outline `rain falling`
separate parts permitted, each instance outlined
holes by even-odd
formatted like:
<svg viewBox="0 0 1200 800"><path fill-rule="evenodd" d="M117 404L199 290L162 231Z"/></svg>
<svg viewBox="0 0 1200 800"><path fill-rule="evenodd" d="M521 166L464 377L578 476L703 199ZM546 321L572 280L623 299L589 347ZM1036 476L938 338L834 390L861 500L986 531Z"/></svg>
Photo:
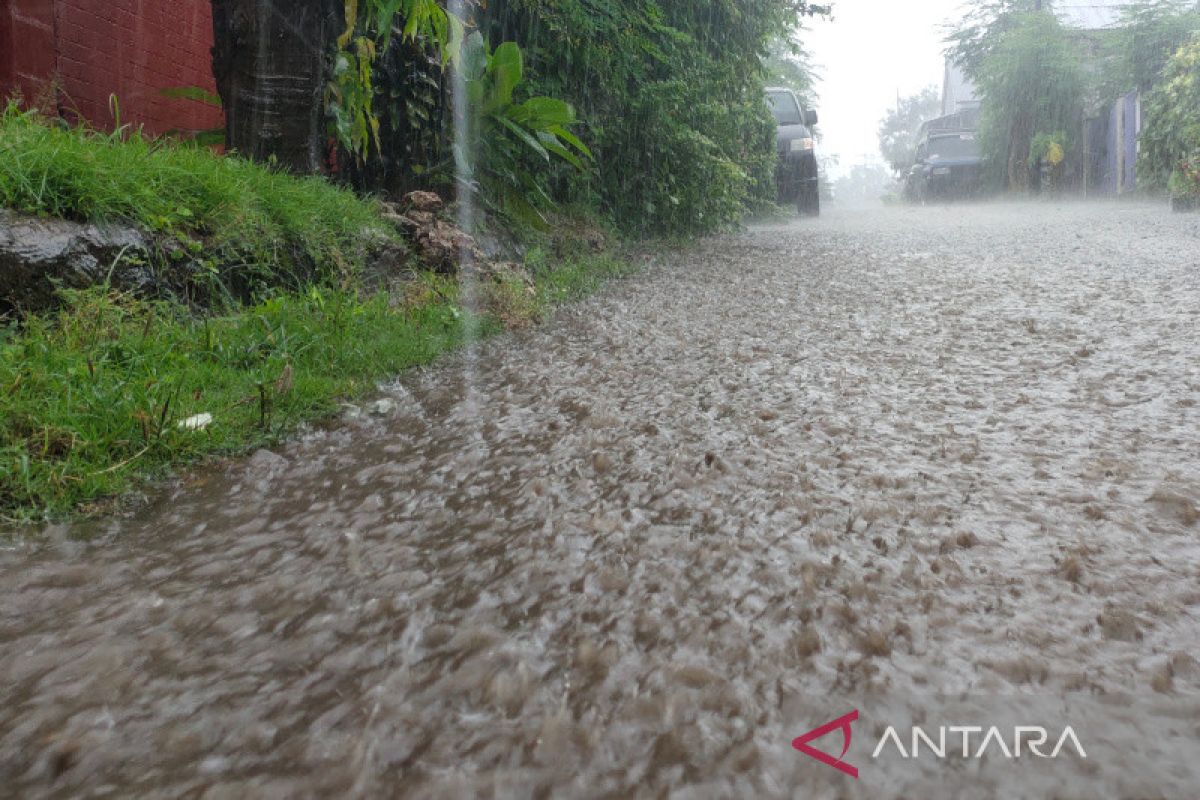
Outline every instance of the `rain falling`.
<svg viewBox="0 0 1200 800"><path fill-rule="evenodd" d="M401 797L1192 798L1200 781L1200 245L1200 6L1180 0L932 0L902 4L652 0L356 0L283 5L266 0L11 0L0 4L0 688L0 797Z"/></svg>

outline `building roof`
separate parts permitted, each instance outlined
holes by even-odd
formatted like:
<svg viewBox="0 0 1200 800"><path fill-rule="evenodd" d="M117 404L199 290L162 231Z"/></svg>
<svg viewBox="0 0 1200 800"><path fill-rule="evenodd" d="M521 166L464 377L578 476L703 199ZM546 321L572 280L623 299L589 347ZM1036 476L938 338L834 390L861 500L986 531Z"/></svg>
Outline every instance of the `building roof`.
<svg viewBox="0 0 1200 800"><path fill-rule="evenodd" d="M923 137L927 134L977 131L979 127L981 110L977 107L963 109L957 112L924 122L919 129L919 136Z"/></svg>
<svg viewBox="0 0 1200 800"><path fill-rule="evenodd" d="M1083 30L1100 30L1114 27L1119 22L1122 9L1131 4L1131 0L1059 0L1053 3L1053 9L1067 27Z"/></svg>

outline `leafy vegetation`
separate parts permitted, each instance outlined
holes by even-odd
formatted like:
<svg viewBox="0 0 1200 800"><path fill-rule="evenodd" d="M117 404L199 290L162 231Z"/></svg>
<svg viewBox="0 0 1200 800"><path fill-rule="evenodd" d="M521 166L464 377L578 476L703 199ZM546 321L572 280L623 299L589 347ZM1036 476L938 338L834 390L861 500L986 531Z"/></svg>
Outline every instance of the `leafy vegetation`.
<svg viewBox="0 0 1200 800"><path fill-rule="evenodd" d="M9 105L0 118L0 204L26 212L80 220L127 221L175 242L188 262L203 262L215 284L251 287L204 317L176 304L118 294L105 287L64 293L59 309L0 329L0 516L25 519L58 517L81 507L100 507L173 465L266 444L408 366L428 361L472 335L530 323L555 303L581 296L630 267L619 259L591 255L550 262L541 249L531 249L525 271L501 271L483 280L483 304L461 302L455 282L428 274L408 284L404 296L366 295L358 278L366 243L396 238L375 204L320 178L296 178L273 167L312 169L321 129L255 143L243 112L237 148L269 163L261 166L179 142L154 141L124 127L111 134L65 127ZM332 135L340 142L339 176L357 188L408 189L460 175L495 208L529 221L563 206L597 212L625 232L680 234L716 230L735 222L748 206L774 199L774 125L761 95L773 52L791 84L811 90L809 69L791 35L799 15L829 10L800 0L747 0L703 5L677 0L499 0L465 3L461 21L434 0L346 0L344 24L325 67L290 58L303 85L328 79L322 99ZM226 104L254 73L255 53L238 53L236 33L255 29L222 5L219 86ZM456 132L447 75L461 79L471 127ZM309 31L321 39L335 16L324 5L281 41ZM288 108L288 119L311 121L300 103ZM272 98L256 96L241 112L254 111Z"/></svg>
<svg viewBox="0 0 1200 800"><path fill-rule="evenodd" d="M770 42L764 65L767 75L767 82L774 86L780 86L792 89L804 108L816 108L819 100L816 90L816 82L819 75L800 37L802 28L778 36Z"/></svg>
<svg viewBox="0 0 1200 800"><path fill-rule="evenodd" d="M514 276L485 281L478 319L460 302L457 282L429 274L410 284L401 302L382 293L363 298L353 291L312 287L305 291L277 295L239 313L199 318L172 304L143 301L98 289L67 294L64 307L51 316L29 318L22 328L0 329L0 517L14 520L57 518L80 508L102 510L116 498L175 465L215 455L232 454L275 441L307 420L337 411L339 402L369 392L376 382L464 343L469 332L486 334L539 319L555 303L577 298L631 269L629 262L610 256L573 256L554 266L536 249L529 254L533 285Z"/></svg>
<svg viewBox="0 0 1200 800"><path fill-rule="evenodd" d="M1071 158L1085 100L1094 105L1136 89L1147 93L1139 168L1144 186L1163 187L1181 163L1199 144L1192 139L1198 117L1196 97L1188 93L1186 57L1175 54L1200 32L1200 10L1192 0L1134 0L1123 7L1118 23L1110 29L1086 34L1064 30L1053 12L1053 3L1034 0L980 0L974 3L960 26L948 36L949 53L979 85L984 99L983 144L995 177L1017 190L1026 187L1029 166L1039 162L1060 165Z"/></svg>
<svg viewBox="0 0 1200 800"><path fill-rule="evenodd" d="M580 171L589 167L592 153L569 128L578 122L570 105L553 97L535 96L519 102L514 95L525 80L524 54L518 44L508 40L493 49L477 29L468 36L466 23L431 0L362 0L346 0L347 30L340 36L326 107L340 144L362 165L374 154L376 162L388 159L388 147L397 144L393 136L385 146L380 115L376 112L377 94L394 99L397 89L405 100L385 116L413 132L417 138L443 140L427 151L432 157L405 170L456 191L479 192L490 209L526 224L545 224L540 210L554 205L544 187L544 174L553 159L561 159ZM408 104L407 88L394 85L398 82L438 89L435 105L451 101L427 72L408 70L398 75L376 68L381 56L389 50L394 41L398 48L409 47L430 54L428 61L459 73L466 96L462 118L447 124L445 114L430 114L428 104Z"/></svg>
<svg viewBox="0 0 1200 800"><path fill-rule="evenodd" d="M898 174L906 172L915 162L918 135L922 124L938 116L941 109L940 91L931 86L914 95L899 99L896 108L889 111L879 126L880 151L894 172Z"/></svg>
<svg viewBox="0 0 1200 800"><path fill-rule="evenodd" d="M1009 188L1021 190L1029 185L1029 164L1034 142L1042 133L1076 130L1082 117L1082 108L1086 87L1084 73L1076 51L1057 17L1047 11L1016 15L1013 27L1003 35L982 62L978 79L985 100L981 122L981 146L994 168L1003 165ZM1073 143L1064 135L1058 145L1068 151Z"/></svg>
<svg viewBox="0 0 1200 800"><path fill-rule="evenodd" d="M1196 150L1181 160L1173 171L1168 183L1168 187L1174 197L1200 199L1200 150Z"/></svg>
<svg viewBox="0 0 1200 800"><path fill-rule="evenodd" d="M735 0L701 4L685 0L464 0L449 13L441 0L325 0L290 27L268 14L240 15L222 0L214 59L218 86L230 107L228 140L241 152L263 160L277 154L279 163L296 170L317 169L322 145L308 128L260 142L246 126L271 92L235 92L234 85L255 86L256 69L278 68L238 44L269 30L280 48L302 35L330 39L331 59L326 67L314 69L311 59L280 58L294 73L297 86L322 80L325 107L306 110L289 95L288 114L298 123L325 116L339 145L337 174L360 190L398 194L415 188L482 189L486 203L536 220L533 210L553 203L589 206L633 234L704 232L733 224L747 208L771 201L775 155L761 92L768 73L779 76L811 98L811 71L794 36L801 16L829 12L829 6L798 0ZM498 54L509 64L519 56L527 78L511 100L518 108L533 98L557 98L576 110L585 127L569 131L576 141L548 129L549 117L529 118L541 131L517 130L500 120L501 146L492 147L490 135L479 155L479 184L458 181L449 167L463 163L454 143L459 139L452 88L456 80L477 81L474 71ZM470 34L478 34L483 59L464 57ZM537 147L519 147L526 133ZM336 18L342 27L330 36Z"/></svg>
<svg viewBox="0 0 1200 800"><path fill-rule="evenodd" d="M1066 131L1059 131L1052 133L1040 133L1032 139L1028 164L1033 167L1040 163L1045 163L1057 166L1062 162L1065 156L1065 144L1069 139Z"/></svg>
<svg viewBox="0 0 1200 800"><path fill-rule="evenodd" d="M960 66L967 75L976 81L982 73L985 62L995 51L1006 36L1019 27L1024 14L1041 11L1043 4L1037 0L974 0L967 7L961 23L947 35L947 55Z"/></svg>
<svg viewBox="0 0 1200 800"><path fill-rule="evenodd" d="M1106 95L1116 96L1134 89L1149 91L1158 83L1170 58L1200 30L1200 8L1191 0L1136 0L1122 9L1120 22L1105 43L1104 52L1106 60L1103 88Z"/></svg>
<svg viewBox="0 0 1200 800"><path fill-rule="evenodd" d="M502 0L490 3L479 24L490 39L518 41L528 56L532 92L565 99L576 108L587 125L584 137L596 158L596 170L581 174L559 169L551 184L555 199L598 207L627 232L680 234L716 230L738 219L747 206L773 200L774 152L773 123L761 98L766 75L762 66L772 44L793 29L800 15L822 10L805 3L765 0L699 4L685 0Z"/></svg>
<svg viewBox="0 0 1200 800"><path fill-rule="evenodd" d="M448 12L434 0L345 0L346 30L338 37L332 77L327 88L326 111L333 123L334 132L344 147L360 160L369 157L373 144L378 155L382 155L381 121L376 109L376 66L379 55L390 47L397 27L403 44L415 44L435 50L442 64L451 65L457 63L461 53L465 29L463 21Z"/></svg>
<svg viewBox="0 0 1200 800"><path fill-rule="evenodd" d="M950 54L978 84L982 97L981 146L993 180L1019 192L1030 185L1030 164L1035 142L1042 144L1051 140L1067 154L1074 144L1067 132L1079 129L1088 85L1077 42L1066 30L1053 12L1025 0L999 0L977 3L960 28L950 36Z"/></svg>
<svg viewBox="0 0 1200 800"><path fill-rule="evenodd" d="M186 257L201 260L210 270L213 281L293 286L304 277L334 280L358 268L364 255L363 246L366 237L390 238L395 235L379 218L376 205L319 178L296 178L243 160L219 156L204 148L150 139L136 130L120 129L110 134L66 127L10 103L0 115L0 205L28 213L84 221L125 221L174 238Z"/></svg>
<svg viewBox="0 0 1200 800"><path fill-rule="evenodd" d="M482 186L485 200L491 200L496 210L535 226L546 224L538 209L555 205L540 184L534 171L523 167L531 157L546 167L555 157L582 171L592 158L591 151L568 129L577 122L573 108L561 100L543 96L532 97L520 103L515 102L515 93L524 81L524 63L522 51L515 43L506 42L492 51L476 31L467 39L462 61L466 109L466 136L456 142L457 175L469 182L468 192Z"/></svg>
<svg viewBox="0 0 1200 800"><path fill-rule="evenodd" d="M1169 186L1173 192L1183 195L1200 195L1200 181L1195 180L1196 164L1200 162L1200 34L1171 56L1156 88L1147 95L1144 105L1144 123L1139 160L1139 173L1155 186Z"/></svg>

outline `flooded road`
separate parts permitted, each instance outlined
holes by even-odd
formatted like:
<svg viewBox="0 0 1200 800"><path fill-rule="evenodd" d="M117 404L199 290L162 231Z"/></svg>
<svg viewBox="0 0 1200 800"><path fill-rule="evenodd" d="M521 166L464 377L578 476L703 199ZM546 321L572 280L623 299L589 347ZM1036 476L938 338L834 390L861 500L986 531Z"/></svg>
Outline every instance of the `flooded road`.
<svg viewBox="0 0 1200 800"><path fill-rule="evenodd" d="M563 312L545 328L490 342L399 381L387 416L357 415L280 450L194 478L134 518L50 531L45 542L0 552L0 793L25 796L812 797L1194 797L1200 765L1200 218L1142 206L1019 205L834 212L823 220L763 226L662 256L647 272ZM957 724L937 711L953 700L978 713L975 724L1027 707L1050 729L1072 724L1089 758L872 761L883 724ZM863 772L857 781L792 749L792 739L854 708L864 709L849 756Z"/></svg>

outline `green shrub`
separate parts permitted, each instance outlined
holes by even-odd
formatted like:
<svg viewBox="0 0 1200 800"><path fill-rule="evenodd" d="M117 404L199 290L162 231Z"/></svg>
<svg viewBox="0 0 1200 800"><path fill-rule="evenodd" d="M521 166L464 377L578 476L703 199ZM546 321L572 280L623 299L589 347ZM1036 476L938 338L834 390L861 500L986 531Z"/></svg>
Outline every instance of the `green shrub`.
<svg viewBox="0 0 1200 800"><path fill-rule="evenodd" d="M1200 35L1180 48L1169 61L1156 88L1147 95L1143 109L1144 122L1140 142L1139 179L1151 186L1160 188L1167 187L1174 177L1175 188L1182 188L1184 162L1200 150Z"/></svg>
<svg viewBox="0 0 1200 800"><path fill-rule="evenodd" d="M1086 83L1076 47L1054 14L1046 12L1014 13L981 59L978 76L983 108L981 123L981 145L992 176L1015 190L1027 189L1031 159L1035 160L1035 146L1048 145L1047 131L1075 131L1082 120L1082 109ZM1063 135L1057 144L1065 148L1071 145Z"/></svg>
<svg viewBox="0 0 1200 800"><path fill-rule="evenodd" d="M1194 0L1135 0L1122 8L1120 21L1105 40L1104 53L1106 60L1101 86L1105 96L1114 97L1126 94L1133 89L1148 91L1158 83L1169 59L1182 46L1187 43L1200 28L1200 10Z"/></svg>
<svg viewBox="0 0 1200 800"><path fill-rule="evenodd" d="M682 234L717 230L736 222L748 207L774 200L774 123L763 101L764 63L772 43L796 24L797 14L811 11L807 4L774 0L739 0L717 3L696 3L691 0L498 0L489 4L482 24L495 41L519 41L530 62L531 91L568 100L587 126L583 134L596 158L596 169L582 175L560 168L552 186L556 198L601 208L626 232Z"/></svg>
<svg viewBox="0 0 1200 800"><path fill-rule="evenodd" d="M1200 198L1200 150L1196 150L1181 161L1171 175L1168 186L1173 196L1179 197Z"/></svg>
<svg viewBox="0 0 1200 800"><path fill-rule="evenodd" d="M506 41L493 51L476 31L465 41L461 63L469 122L465 138L459 141L456 156L459 179L466 177L472 187L479 186L485 200L492 208L510 219L539 227L547 224L540 210L554 207L553 202L542 186L541 175L554 161L561 160L580 170L586 170L593 154L569 129L577 124L574 108L562 100L537 95L518 103L514 95L525 81L524 56L519 45Z"/></svg>

